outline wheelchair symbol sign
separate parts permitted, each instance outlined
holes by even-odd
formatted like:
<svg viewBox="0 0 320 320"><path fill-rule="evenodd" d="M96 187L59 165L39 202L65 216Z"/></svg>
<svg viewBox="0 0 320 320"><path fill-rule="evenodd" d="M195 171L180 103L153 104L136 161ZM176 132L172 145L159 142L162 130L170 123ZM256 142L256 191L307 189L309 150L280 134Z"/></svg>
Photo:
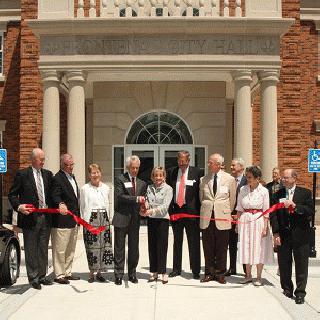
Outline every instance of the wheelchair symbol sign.
<svg viewBox="0 0 320 320"><path fill-rule="evenodd" d="M320 149L309 149L308 156L308 171L311 172L320 172Z"/></svg>

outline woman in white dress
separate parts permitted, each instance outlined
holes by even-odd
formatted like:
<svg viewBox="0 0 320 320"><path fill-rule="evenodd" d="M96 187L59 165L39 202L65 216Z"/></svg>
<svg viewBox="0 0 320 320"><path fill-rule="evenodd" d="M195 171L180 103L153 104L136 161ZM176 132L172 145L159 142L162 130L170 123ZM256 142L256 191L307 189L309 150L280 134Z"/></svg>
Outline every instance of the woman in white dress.
<svg viewBox="0 0 320 320"><path fill-rule="evenodd" d="M108 212L110 215L112 203L110 202L111 196L110 188L105 184L101 182L101 170L99 165L95 164L90 164L88 169L91 181L83 186L80 191L80 205L81 217L90 224L95 227L105 226L107 228L98 235L93 234L85 228L83 229L84 241L87 257L88 265L90 272L88 282L91 283L94 281L94 272L96 272L96 279L101 282L105 282L105 278L101 274L101 272L107 271L108 268L113 267L113 256L111 235L110 224L108 216Z"/></svg>
<svg viewBox="0 0 320 320"><path fill-rule="evenodd" d="M239 223L236 228L239 232L238 255L240 264L246 264L246 274L245 278L241 283L243 284L252 282L252 276L251 272L253 264L257 266L257 279L253 283L254 285L259 286L263 285L261 276L264 264L270 264L274 261L272 238L270 231L268 219L268 215L258 218L261 214L261 213L269 208L269 194L267 189L260 184L261 174L260 168L256 166L250 166L246 170L247 185L243 186L240 191L236 207Z"/></svg>

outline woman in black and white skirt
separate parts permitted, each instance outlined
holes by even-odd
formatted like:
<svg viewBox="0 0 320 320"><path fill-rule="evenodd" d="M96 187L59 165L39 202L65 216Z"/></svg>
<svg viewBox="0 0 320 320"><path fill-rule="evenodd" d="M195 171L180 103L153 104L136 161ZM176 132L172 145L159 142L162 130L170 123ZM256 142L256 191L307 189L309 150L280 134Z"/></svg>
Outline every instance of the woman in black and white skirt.
<svg viewBox="0 0 320 320"><path fill-rule="evenodd" d="M98 235L93 234L86 229L83 230L84 240L90 274L88 280L89 284L94 281L94 272L96 272L96 279L101 282L105 282L105 278L100 274L113 266L113 259L112 242L109 218L108 217L112 204L110 200L111 198L111 192L109 187L105 184L101 182L101 170L99 165L95 164L91 164L88 168L90 178L90 182L86 184L81 188L80 195L80 201L81 217L90 224L95 227L105 226L107 228Z"/></svg>

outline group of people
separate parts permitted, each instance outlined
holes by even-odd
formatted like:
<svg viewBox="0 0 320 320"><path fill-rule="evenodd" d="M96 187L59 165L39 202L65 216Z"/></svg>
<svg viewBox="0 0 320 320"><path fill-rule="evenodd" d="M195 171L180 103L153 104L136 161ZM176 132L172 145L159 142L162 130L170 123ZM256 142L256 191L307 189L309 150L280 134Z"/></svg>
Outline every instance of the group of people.
<svg viewBox="0 0 320 320"><path fill-rule="evenodd" d="M190 155L188 151L179 151L177 157L177 166L166 171L163 167L153 167L150 185L138 178L140 159L134 155L126 159L126 172L115 178L113 204L110 188L101 181L101 170L98 164L90 164L89 169L90 181L80 189L72 173L74 163L71 154L61 155L61 170L54 176L50 171L43 169L45 157L44 152L37 148L31 153L31 167L18 171L8 196L13 209L19 212L18 225L23 231L28 280L35 289L51 283L46 277L49 237L51 232L54 274L56 283L65 284L80 278L72 275L72 264L76 244L78 225L67 212L71 211L95 227L105 226L105 230L97 235L84 228L83 232L88 264L90 271L88 281L106 281L101 273L113 266L116 286L122 284L125 266L125 243L128 236L128 280L133 283L138 283L136 271L139 258L139 239L140 217L147 217L149 262L150 266L149 282L157 281L161 275L162 284L168 283L168 277L181 276L183 236L185 228L188 243L190 267L194 278L203 283L213 280L225 285L227 276L236 274L236 261L243 265L245 276L241 281L242 285L252 282L257 286L263 285L262 272L264 264L272 263L274 259L273 250L277 248L281 285L286 296L292 299L294 293L296 304L304 303L308 271L310 220L314 209L310 190L296 186L297 172L293 169L286 169L280 182L280 172L276 167L273 172L273 181L265 187L261 183L262 173L258 166L245 167L244 161L240 158L232 159L231 174L224 171L224 158L218 153L210 155L208 161L208 173L202 177L198 168L190 166ZM167 275L167 258L169 225L170 219L173 232L173 270ZM200 279L200 235L201 231L205 265L205 275ZM30 212L30 204L37 208L57 208L59 213L53 214ZM268 214L263 214L272 204L283 203L283 207ZM296 287L295 292L292 280L292 254L296 269ZM114 250L112 244L110 223L114 226ZM254 265L257 269L257 278L253 280L251 270ZM228 246L231 265L227 269ZM114 214L111 222L110 215L114 207Z"/></svg>

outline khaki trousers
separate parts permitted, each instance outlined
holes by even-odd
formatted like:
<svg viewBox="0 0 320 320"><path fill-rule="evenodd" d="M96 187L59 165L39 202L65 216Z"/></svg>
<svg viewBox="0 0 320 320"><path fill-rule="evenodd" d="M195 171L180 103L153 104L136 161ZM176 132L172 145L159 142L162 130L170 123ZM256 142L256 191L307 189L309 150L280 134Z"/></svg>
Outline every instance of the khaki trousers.
<svg viewBox="0 0 320 320"><path fill-rule="evenodd" d="M53 264L55 276L57 278L61 278L73 275L71 274L72 266L75 250L77 239L78 228L77 226L74 228L52 228L51 230L52 252Z"/></svg>

